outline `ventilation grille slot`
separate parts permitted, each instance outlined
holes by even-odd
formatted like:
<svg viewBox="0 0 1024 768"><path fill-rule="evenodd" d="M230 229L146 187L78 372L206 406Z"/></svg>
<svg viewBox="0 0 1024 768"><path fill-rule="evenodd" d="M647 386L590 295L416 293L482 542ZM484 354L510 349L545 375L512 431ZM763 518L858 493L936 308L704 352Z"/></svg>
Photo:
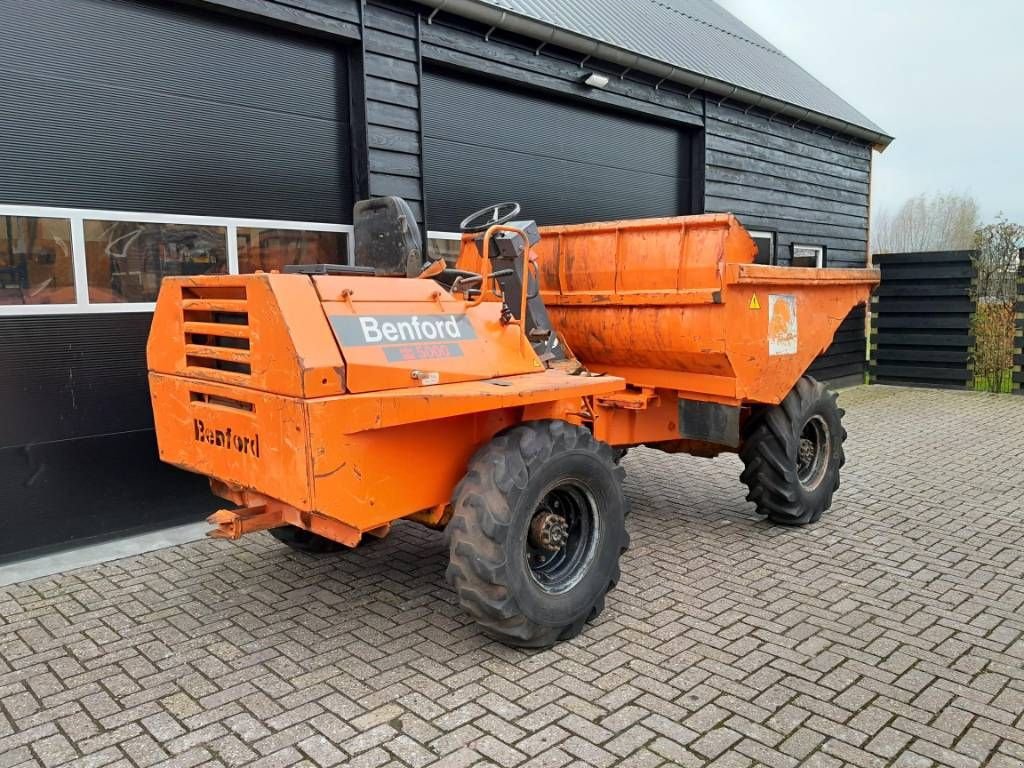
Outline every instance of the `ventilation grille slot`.
<svg viewBox="0 0 1024 768"><path fill-rule="evenodd" d="M242 378L251 376L251 358L250 335L246 289L244 285L193 286L182 289L182 305L186 363L189 368L221 371Z"/></svg>
<svg viewBox="0 0 1024 768"><path fill-rule="evenodd" d="M256 410L254 403L222 396L210 394L204 392L190 391L190 400L193 402L200 402L225 408L252 413Z"/></svg>

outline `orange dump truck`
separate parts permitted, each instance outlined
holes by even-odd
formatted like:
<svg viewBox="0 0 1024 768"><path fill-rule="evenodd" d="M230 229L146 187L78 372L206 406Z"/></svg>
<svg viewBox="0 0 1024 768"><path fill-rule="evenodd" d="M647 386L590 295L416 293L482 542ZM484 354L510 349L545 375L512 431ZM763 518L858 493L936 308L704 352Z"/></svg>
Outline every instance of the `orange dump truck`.
<svg viewBox="0 0 1024 768"><path fill-rule="evenodd" d="M451 548L447 577L465 608L488 633L511 645L544 646L575 635L603 609L605 594L619 580L619 558L628 545L620 456L633 445L706 456L738 451L745 467L741 476L759 513L783 525L815 522L830 505L843 461L844 432L834 394L804 374L853 306L865 302L878 279L876 270L791 268L754 265L755 244L730 214L539 228L518 216L519 205L502 203L467 217L458 265L424 262L419 232L407 206L395 197L357 203L354 228L357 266L302 267L283 273L165 279L161 288L148 347L151 392L161 458L210 479L214 492L236 505L212 515L213 535L233 539L263 529L300 551L340 550L386 536L392 523L403 518L446 530Z"/></svg>

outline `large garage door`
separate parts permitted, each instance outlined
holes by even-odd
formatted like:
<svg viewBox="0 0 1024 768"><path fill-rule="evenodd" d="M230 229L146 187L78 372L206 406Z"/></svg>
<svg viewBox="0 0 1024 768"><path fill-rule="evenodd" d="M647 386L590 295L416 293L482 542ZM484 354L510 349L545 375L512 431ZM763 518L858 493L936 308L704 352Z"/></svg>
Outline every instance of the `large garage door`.
<svg viewBox="0 0 1024 768"><path fill-rule="evenodd" d="M173 3L148 3L123 0L33 0L0 10L0 79L3 83L3 115L0 121L0 202L10 203L349 223L351 196L346 58L340 46Z"/></svg>
<svg viewBox="0 0 1024 768"><path fill-rule="evenodd" d="M270 27L194 4L116 0L0 0L0 201L17 211L0 210L0 530L0 560L132 530L201 519L216 507L204 480L159 463L146 380L145 345L151 317L138 306L153 300L161 276L224 271L233 250L241 270L265 267L304 251L331 255L342 235L277 229L277 221L346 224L352 220L346 53L341 44ZM39 206L87 209L77 244L69 216ZM226 223L230 218L267 219L266 226L238 226L232 243ZM219 217L202 223L160 223L165 214ZM75 306L75 283L88 297L89 307ZM126 312L110 313L123 301Z"/></svg>
<svg viewBox="0 0 1024 768"><path fill-rule="evenodd" d="M512 199L523 202L525 214L544 224L552 224L691 213L691 135L683 129L626 113L599 109L485 81L472 81L444 72L426 72L424 79L424 173L431 230L452 230L466 214L491 202Z"/></svg>

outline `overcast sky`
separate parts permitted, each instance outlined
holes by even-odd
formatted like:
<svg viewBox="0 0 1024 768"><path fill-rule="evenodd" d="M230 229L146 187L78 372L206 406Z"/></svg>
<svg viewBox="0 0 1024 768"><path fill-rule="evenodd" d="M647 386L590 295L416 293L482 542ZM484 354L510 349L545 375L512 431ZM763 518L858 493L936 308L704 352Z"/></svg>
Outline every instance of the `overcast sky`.
<svg viewBox="0 0 1024 768"><path fill-rule="evenodd" d="M843 3L817 0L717 0L725 7L895 138L885 153L875 155L872 200L874 208L898 206L906 198L924 192L957 192L973 194L987 221L999 211L1024 224L1024 3L1020 0L861 0Z"/></svg>

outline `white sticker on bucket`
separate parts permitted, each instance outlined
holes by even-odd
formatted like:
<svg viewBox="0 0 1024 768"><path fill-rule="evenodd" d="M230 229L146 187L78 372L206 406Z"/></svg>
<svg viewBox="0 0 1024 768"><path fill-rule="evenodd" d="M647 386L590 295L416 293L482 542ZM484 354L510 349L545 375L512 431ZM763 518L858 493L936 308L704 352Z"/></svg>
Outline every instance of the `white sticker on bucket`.
<svg viewBox="0 0 1024 768"><path fill-rule="evenodd" d="M770 356L779 356L797 354L797 313L795 296L771 294L768 297L768 343Z"/></svg>

